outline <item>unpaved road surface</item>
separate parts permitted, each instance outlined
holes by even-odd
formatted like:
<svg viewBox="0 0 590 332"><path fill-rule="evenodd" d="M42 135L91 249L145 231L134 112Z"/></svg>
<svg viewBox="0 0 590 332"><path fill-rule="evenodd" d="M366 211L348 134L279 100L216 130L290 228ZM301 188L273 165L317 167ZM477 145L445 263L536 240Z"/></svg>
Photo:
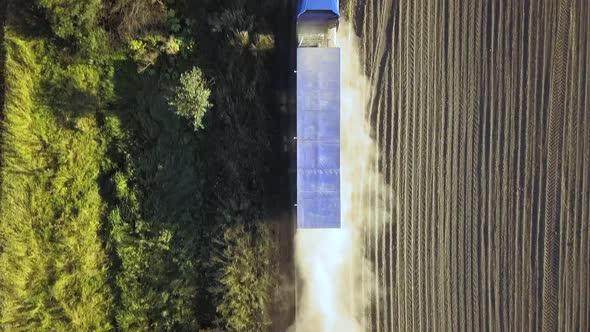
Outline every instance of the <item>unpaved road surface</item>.
<svg viewBox="0 0 590 332"><path fill-rule="evenodd" d="M388 192L380 195L386 198L391 214L374 215L374 224L365 226L366 255L375 263L372 282L378 293L366 313L365 331L483 331L590 331L590 73L590 4L587 0L493 1L457 0L447 1L415 0L358 0L353 9L355 29L362 39L362 59L375 91L371 101L370 116L381 158L376 168L386 176ZM376 193L368 204L379 204ZM382 223L381 217L391 219L389 223Z"/></svg>

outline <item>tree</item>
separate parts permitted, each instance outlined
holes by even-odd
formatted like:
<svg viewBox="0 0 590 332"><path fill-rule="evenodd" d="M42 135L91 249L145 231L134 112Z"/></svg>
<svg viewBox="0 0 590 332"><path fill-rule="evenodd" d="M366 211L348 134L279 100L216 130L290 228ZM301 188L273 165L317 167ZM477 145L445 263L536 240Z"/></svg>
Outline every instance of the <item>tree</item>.
<svg viewBox="0 0 590 332"><path fill-rule="evenodd" d="M207 110L212 106L209 102L210 91L207 86L207 82L204 77L202 72L198 67L193 67L192 69L186 72L181 75L179 84L175 90L175 94L168 104L173 107L178 115L188 119L192 124L195 130L203 129L202 119Z"/></svg>
<svg viewBox="0 0 590 332"><path fill-rule="evenodd" d="M56 36L65 40L72 41L80 49L92 51L104 46L106 38L104 31L98 24L102 0L37 0L38 6L44 10L46 16L51 24L52 30Z"/></svg>
<svg viewBox="0 0 590 332"><path fill-rule="evenodd" d="M96 26L99 11L101 4L101 0L38 0L38 5L46 10L46 14L51 23L55 34L59 37L63 38L76 37L80 34L88 32L89 28Z"/></svg>

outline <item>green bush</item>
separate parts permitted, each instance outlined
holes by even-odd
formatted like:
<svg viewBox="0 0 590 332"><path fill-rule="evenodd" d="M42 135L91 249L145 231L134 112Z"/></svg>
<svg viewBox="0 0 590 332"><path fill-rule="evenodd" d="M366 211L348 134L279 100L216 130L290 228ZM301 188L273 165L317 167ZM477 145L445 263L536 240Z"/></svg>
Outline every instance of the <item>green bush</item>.
<svg viewBox="0 0 590 332"><path fill-rule="evenodd" d="M38 5L44 10L55 35L65 40L74 42L77 48L94 52L101 48L108 48L108 44L104 30L98 24L100 12L102 4L102 0L37 0Z"/></svg>
<svg viewBox="0 0 590 332"><path fill-rule="evenodd" d="M58 36L65 39L72 37L79 37L81 34L86 33L92 28L96 26L100 8L101 8L101 0L38 0L39 6L46 10L46 14L52 26L54 33Z"/></svg>
<svg viewBox="0 0 590 332"><path fill-rule="evenodd" d="M187 119L190 121L195 130L201 129L203 128L202 119L207 110L212 106L209 101L210 91L207 86L207 83L200 68L193 67L192 69L182 74L180 78L179 84L176 88L173 98L170 100L169 105L173 107L175 111L178 115Z"/></svg>
<svg viewBox="0 0 590 332"><path fill-rule="evenodd" d="M165 37L162 35L149 35L144 37L133 39L129 41L129 48L132 59L138 64L138 72L141 73L151 66L155 65L161 54L174 55L179 53L184 45L183 40L179 39L172 35Z"/></svg>
<svg viewBox="0 0 590 332"><path fill-rule="evenodd" d="M265 224L251 225L245 225L240 222L226 228L222 243L223 249L214 256L214 260L220 263L219 287L217 291L221 299L216 311L220 314L219 324L230 331L243 332L254 332L265 331L270 323L270 293L273 280L271 257L273 251L272 236L269 226Z"/></svg>
<svg viewBox="0 0 590 332"><path fill-rule="evenodd" d="M274 48L274 36L270 34L257 34L255 37L254 43L253 44L253 48L257 50L270 50Z"/></svg>
<svg viewBox="0 0 590 332"><path fill-rule="evenodd" d="M130 40L129 44L129 48L131 52L131 56L133 60L137 63L138 67L138 72L143 72L149 67L155 64L160 54L159 44L161 43L163 38L158 35L152 35L147 37Z"/></svg>
<svg viewBox="0 0 590 332"><path fill-rule="evenodd" d="M110 144L112 160L117 161L112 167L113 173L111 177L111 210L108 216L110 247L117 263L111 271L114 276L118 299L116 314L117 325L124 331L196 331L201 327L202 317L207 315L200 303L204 301L201 289L207 285L202 281L202 253L208 242L202 235L200 212L202 208L201 185L202 180L196 150L198 145L191 130L170 111L156 75L142 75L137 73L130 62L121 72L124 89L118 91L119 101L116 120L107 119L108 131L114 134Z"/></svg>

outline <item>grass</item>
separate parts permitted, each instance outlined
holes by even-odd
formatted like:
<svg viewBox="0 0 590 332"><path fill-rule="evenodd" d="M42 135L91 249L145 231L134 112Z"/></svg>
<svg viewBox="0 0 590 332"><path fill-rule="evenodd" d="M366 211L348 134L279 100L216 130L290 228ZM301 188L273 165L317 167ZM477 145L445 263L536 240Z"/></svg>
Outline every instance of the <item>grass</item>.
<svg viewBox="0 0 590 332"><path fill-rule="evenodd" d="M124 42L105 44L113 37L97 20L76 20L92 16L96 6L88 6L86 15L64 15L62 6L41 8L30 1L13 9L13 21L6 26L5 99L1 138L0 239L0 326L11 331L97 331L104 330L173 331L225 327L238 331L262 331L269 325L268 306L272 278L270 262L272 238L269 227L261 222L263 158L268 145L266 112L267 74L273 40L263 29L254 29L255 16L251 13L243 24L244 9L233 11L216 4L217 15L225 17L220 32L213 32L205 19L197 28L187 23L177 35L196 46L175 54L161 53L151 67L140 74ZM214 106L202 117L204 128L196 132L186 120L175 113L168 104L181 73L197 64L212 84L211 101ZM235 45L235 36L243 30L254 38L247 45ZM82 24L86 27L71 34L58 29ZM27 20L17 15L21 10L30 13ZM83 47L85 40L94 40L93 47ZM257 280L243 284L246 277ZM43 1L49 5L61 1Z"/></svg>
<svg viewBox="0 0 590 332"><path fill-rule="evenodd" d="M74 84L62 92L90 99L95 92L89 86L96 86L99 75L90 71L83 74L71 67L62 67L50 58L39 56L51 52L43 42L22 39L7 30L5 39L6 57L6 92L2 141L2 183L0 201L0 241L1 247L0 264L1 324L11 330L108 330L111 326L112 295L106 284L107 276L106 257L99 234L103 203L99 194L98 176L105 151L105 144L94 112L73 113L80 98L65 98L59 103L45 95L45 89L59 84L50 80L59 76L71 78L78 86Z"/></svg>

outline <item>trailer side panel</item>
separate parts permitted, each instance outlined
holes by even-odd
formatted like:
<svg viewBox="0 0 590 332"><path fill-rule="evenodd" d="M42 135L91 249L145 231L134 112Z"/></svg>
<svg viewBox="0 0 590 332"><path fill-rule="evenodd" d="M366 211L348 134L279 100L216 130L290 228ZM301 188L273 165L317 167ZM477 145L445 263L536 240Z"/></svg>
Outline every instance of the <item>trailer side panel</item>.
<svg viewBox="0 0 590 332"><path fill-rule="evenodd" d="M298 228L340 228L341 220L340 187L340 48L298 48L297 53L297 222Z"/></svg>

